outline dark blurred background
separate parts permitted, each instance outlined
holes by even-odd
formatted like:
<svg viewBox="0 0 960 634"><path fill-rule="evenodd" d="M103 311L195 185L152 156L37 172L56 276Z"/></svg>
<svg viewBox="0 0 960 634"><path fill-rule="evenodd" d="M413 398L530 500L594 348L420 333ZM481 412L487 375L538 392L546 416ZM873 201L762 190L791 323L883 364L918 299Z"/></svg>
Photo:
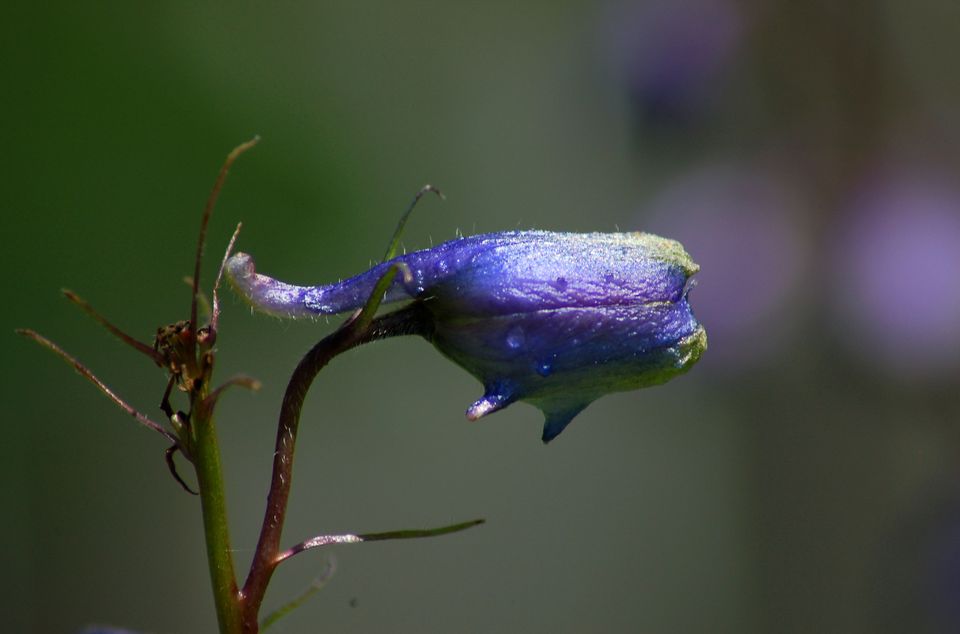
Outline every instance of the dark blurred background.
<svg viewBox="0 0 960 634"><path fill-rule="evenodd" d="M162 446L50 354L13 334L13 327L34 326L80 357L120 393L157 418L164 374L120 345L57 294L71 287L129 331L149 340L157 326L187 317L192 252L202 204L226 151L258 132L264 141L237 163L213 219L206 282L237 220L245 223L239 246L256 255L261 270L292 281L315 284L357 273L379 256L407 200L426 181L443 188L448 201L426 200L408 227L404 244L416 249L465 233L525 228L579 231L647 230L681 239L703 268L691 299L710 336L710 351L690 374L656 389L606 397L592 406L549 448L539 443L540 413L522 405L472 425L462 415L481 387L418 339L388 341L344 355L321 375L305 408L286 542L323 532L376 531L487 517L486 526L436 540L361 545L302 555L278 571L266 609L304 588L334 555L339 570L323 593L275 628L277 632L960 632L960 188L958 184L960 4L948 2L661 0L656 2L364 3L12 3L2 11L2 175L4 419L0 481L0 595L6 632L72 632L89 623L109 623L148 632L208 632L215 628L196 499L182 493L163 467ZM278 402L293 364L332 323L284 323L251 313L228 294L220 336L219 377L245 371L265 381L260 394L230 393L219 419L237 564L248 564L265 498Z"/></svg>

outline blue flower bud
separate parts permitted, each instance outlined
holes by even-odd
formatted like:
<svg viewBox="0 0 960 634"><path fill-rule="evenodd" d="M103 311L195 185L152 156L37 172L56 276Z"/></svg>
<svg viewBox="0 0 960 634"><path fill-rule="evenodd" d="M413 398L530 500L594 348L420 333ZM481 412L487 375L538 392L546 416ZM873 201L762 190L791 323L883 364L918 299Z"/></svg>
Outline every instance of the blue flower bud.
<svg viewBox="0 0 960 634"><path fill-rule="evenodd" d="M544 443L554 439L580 411L603 394L660 384L689 369L706 349L706 333L693 315L687 298L691 277L699 269L678 242L645 233L579 234L532 231L515 231L472 236L396 257L354 277L335 284L307 287L287 284L256 273L251 256L239 252L228 261L226 271L235 289L257 309L279 316L292 318L345 312L363 306L380 277L394 264L401 263L406 274L395 278L383 301L418 300L432 322L427 337L439 351L479 379L485 387L485 394L466 411L472 421L519 401L527 401L545 412Z"/></svg>

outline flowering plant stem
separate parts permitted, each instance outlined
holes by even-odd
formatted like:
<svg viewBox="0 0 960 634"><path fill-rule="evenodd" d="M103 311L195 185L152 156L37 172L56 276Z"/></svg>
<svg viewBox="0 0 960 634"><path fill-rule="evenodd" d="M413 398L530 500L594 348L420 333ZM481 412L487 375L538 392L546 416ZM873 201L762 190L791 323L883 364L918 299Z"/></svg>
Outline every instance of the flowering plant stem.
<svg viewBox="0 0 960 634"><path fill-rule="evenodd" d="M159 328L153 347L136 339L100 315L91 305L70 291L63 291L66 297L123 342L168 371L169 379L159 406L169 420L169 428L150 419L116 394L88 368L50 340L27 328L17 331L57 354L136 420L172 443L164 454L169 470L183 489L200 496L206 551L219 629L222 634L255 634L300 605L319 585L274 612L261 624L258 616L270 580L278 565L292 556L320 546L385 540L431 537L462 531L484 521L474 520L436 528L396 530L376 533L315 536L282 550L280 543L292 482L294 453L301 412L308 390L321 369L336 356L356 346L385 337L412 334L427 335L433 325L419 301L381 317L375 317L386 290L399 273L408 278L411 272L402 264L390 265L378 280L363 307L308 352L298 364L289 381L280 410L271 483L257 547L243 588L238 586L229 533L222 465L214 412L219 397L227 387L239 386L257 390L260 382L238 375L211 390L220 310L218 290L240 226L230 240L212 291L212 305L208 305L200 290L199 279L208 223L228 171L238 156L258 142L256 138L235 148L227 157L208 198L201 221L194 265L190 319ZM199 490L196 494L178 474L173 455L179 452L194 467ZM386 260L395 254L402 229L412 209L425 192L438 192L428 185L419 192L401 220L387 250ZM189 411L175 411L170 399L175 387L186 395ZM210 311L209 324L201 327L198 322L198 306Z"/></svg>
<svg viewBox="0 0 960 634"><path fill-rule="evenodd" d="M92 306L70 291L63 291L67 298L125 343L167 370L170 376L159 407L169 419L169 428L152 420L117 395L87 367L50 340L27 328L17 331L57 354L136 420L171 443L165 455L169 470L183 489L200 496L206 550L219 629L222 634L254 634L301 604L318 586L274 612L261 625L259 613L271 577L279 564L299 553L322 546L384 540L431 537L462 531L484 521L474 520L436 528L398 530L367 534L318 535L282 550L280 543L292 482L294 453L301 412L308 390L321 369L336 356L358 345L390 336L428 333L432 325L419 301L381 317L375 317L387 288L399 273L407 278L411 272L401 264L390 266L378 280L364 306L309 351L298 364L289 381L280 410L271 483L257 547L243 588L238 586L229 533L222 465L214 413L221 392L234 385L258 390L259 382L244 376L234 377L211 390L220 307L218 291L227 261L239 231L239 225L229 243L213 288L209 324L201 327L198 323L198 306L207 306L198 284L209 219L228 171L235 159L259 140L254 139L235 148L224 162L203 212L197 247L189 319L159 329L153 346L135 339L96 312ZM178 474L173 455L179 452L194 467L199 490L196 494ZM400 222L387 251L387 259L394 255L404 222L415 204L426 191L438 192L429 186L419 192ZM186 395L189 411L175 411L170 399L175 387Z"/></svg>
<svg viewBox="0 0 960 634"><path fill-rule="evenodd" d="M273 465L272 478L265 514L251 569L242 591L244 632L256 632L256 619L271 576L281 561L280 541L292 480L293 460L300 417L307 392L318 373L336 356L356 346L387 334L370 327L384 291L397 272L392 268L380 281L365 307L349 319L333 333L316 344L301 360L294 371L286 389L280 410Z"/></svg>
<svg viewBox="0 0 960 634"><path fill-rule="evenodd" d="M217 616L221 632L232 634L242 632L242 615L236 579L227 519L226 505L219 446L214 418L210 416L207 420L195 420L194 457L199 486L207 556Z"/></svg>

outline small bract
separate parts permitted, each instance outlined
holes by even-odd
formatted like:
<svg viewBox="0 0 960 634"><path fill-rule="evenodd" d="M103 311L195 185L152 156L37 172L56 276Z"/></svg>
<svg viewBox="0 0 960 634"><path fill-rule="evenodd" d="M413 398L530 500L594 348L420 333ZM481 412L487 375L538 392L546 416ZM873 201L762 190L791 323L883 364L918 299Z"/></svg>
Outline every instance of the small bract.
<svg viewBox="0 0 960 634"><path fill-rule="evenodd" d="M512 231L466 237L393 258L340 283L316 286L295 286L256 273L252 257L239 252L228 260L226 272L237 292L256 309L282 317L297 318L340 313L362 308L380 278L395 264L404 269L387 290L384 302L411 300L420 303L430 327L417 330L441 352L483 382L485 394L467 409L467 417L473 421L518 401L530 402L546 415L542 438L545 443L556 437L580 411L603 394L657 385L691 368L706 348L706 333L692 313L688 298L691 278L699 269L678 242L645 233L560 233L540 231Z"/></svg>

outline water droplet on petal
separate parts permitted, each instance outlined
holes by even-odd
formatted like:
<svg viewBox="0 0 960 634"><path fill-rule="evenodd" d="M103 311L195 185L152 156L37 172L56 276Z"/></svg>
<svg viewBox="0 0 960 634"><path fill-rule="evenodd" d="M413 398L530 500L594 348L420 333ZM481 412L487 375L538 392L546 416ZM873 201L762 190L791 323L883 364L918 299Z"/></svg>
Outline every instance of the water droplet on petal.
<svg viewBox="0 0 960 634"><path fill-rule="evenodd" d="M524 333L521 327L517 326L509 331L506 338L507 345L510 349L517 350L523 346L525 339Z"/></svg>
<svg viewBox="0 0 960 634"><path fill-rule="evenodd" d="M552 372L553 368L551 362L539 362L536 366L536 371L540 376L544 377L548 377Z"/></svg>

